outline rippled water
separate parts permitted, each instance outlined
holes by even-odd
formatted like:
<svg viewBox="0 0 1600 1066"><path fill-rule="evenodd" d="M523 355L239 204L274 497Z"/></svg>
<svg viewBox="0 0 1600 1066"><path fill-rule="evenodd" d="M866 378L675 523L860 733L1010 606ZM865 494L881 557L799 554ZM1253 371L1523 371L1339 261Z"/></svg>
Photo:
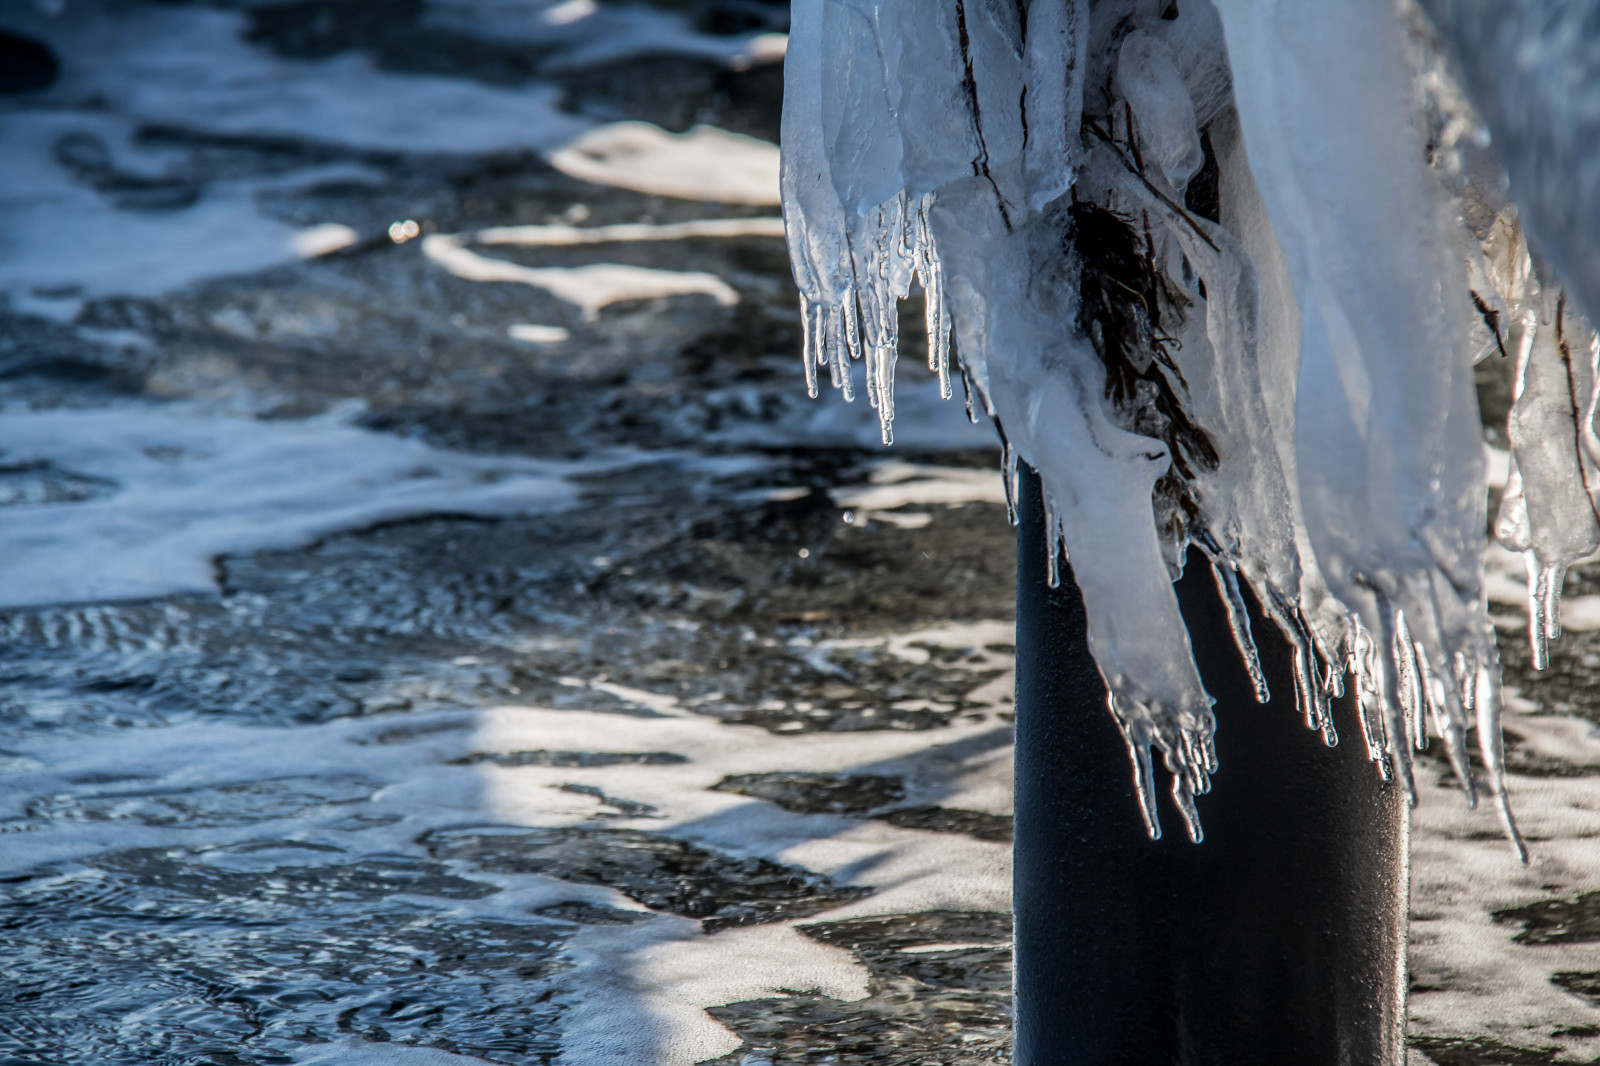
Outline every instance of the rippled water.
<svg viewBox="0 0 1600 1066"><path fill-rule="evenodd" d="M362 238L346 252L264 270L215 271L155 296L25 292L0 319L0 400L100 412L94 426L146 450L136 486L91 457L0 457L0 517L73 504L158 515L175 476L212 487L194 503L224 516L267 473L284 501L298 490L269 465L219 475L220 453L179 421L154 445L116 427L119 410L255 419L258 464L272 462L273 430L313 416L476 454L594 463L569 475L573 504L503 518L420 512L330 527L292 548L224 552L209 567L215 591L0 611L0 1063L29 1064L392 1062L677 1062L726 1053L729 1061L914 1061L961 1024L960 1062L1004 1056L1007 936L1003 885L1011 537L992 494L845 525L838 494L881 480L870 412L828 412L805 403L792 362L796 322L781 242L758 236L541 252L534 265L565 267L601 260L710 272L736 287L736 307L688 296L623 303L587 320L535 288L462 280L431 266L418 241L365 240L399 215L428 232L520 223L658 221L771 213L771 208L682 202L570 180L527 155L372 151L317 137L319 112L305 111L306 137L248 137L151 95L105 118L68 94L11 121L56 124L37 164L101 196L109 224L161 217L181 236L207 202L244 183L238 226L341 224ZM448 74L521 92L537 117L541 78L559 83L580 120L704 121L771 137L776 69L668 54L603 61L540 76L538 49L495 40L485 19L517 17L517 5L402 5L380 19L344 3L258 5L233 26L259 63L376 63L388 76ZM223 26L216 8L83 4L75 24L34 22L64 43L68 73L95 23L129 43ZM933 414L892 482L914 486L994 463L990 438L950 406ZM783 26L782 4L704 3L675 25L715 42ZM72 583L73 523L36 557ZM571 340L529 345L511 328L532 320ZM815 924L852 906L905 915ZM847 1047L822 1034L845 1015L860 1037ZM155 165L166 175L140 184L115 176ZM282 76L330 78L331 65ZM37 313L78 298L64 318Z"/></svg>
<svg viewBox="0 0 1600 1066"><path fill-rule="evenodd" d="M275 435L329 424L474 455L570 464L558 503L491 509L457 467L408 473L443 482L474 510L411 509L225 551L170 595L0 609L0 1064L536 1063L977 1064L1008 1057L1012 546L989 432L928 397L909 352L894 453L881 452L871 411L807 402L795 358L799 333L781 240L756 236L561 248L479 247L525 267L578 268L604 262L715 275L739 294L735 306L697 295L622 301L591 316L534 286L459 278L387 228L410 218L420 233L771 216L772 205L700 203L583 182L552 169L484 115L526 112L530 123L642 119L679 131L697 122L774 138L779 68L726 63L731 44L783 26L783 3L719 0L630 9L674 46L559 65L560 46L524 40L543 2L184 4L75 2L68 22L17 14L27 32L62 35L67 79L55 97L0 101L18 159L83 201L18 198L10 222L59 236L82 211L122 238L90 257L61 235L31 263L84 262L82 282L27 286L0 269L0 405L95 412L109 440L127 411L246 421L266 458L226 474L193 435L146 444L139 491L89 460L22 455L0 418L0 524L16 530L46 507L126 506L184 528L167 470L212 514L233 514L265 476L292 503L296 480L270 464ZM1594 859L1580 842L1599 757L1542 711L1510 723L1525 813L1551 860L1522 879L1499 873L1496 829L1426 802L1419 825L1416 981L1429 1051L1442 1066L1498 1062L1546 1045L1581 1050L1592 1002ZM475 123L417 112L408 145L326 110L345 98L405 107L447 91L479 93ZM337 514L344 494L405 496L407 479L366 465L303 489L319 515ZM331 255L247 262L262 234L344 225L357 240ZM1556 651L1550 692L1569 713L1586 713L1592 640L1582 634ZM124 294L139 233L188 262L181 283ZM183 90L158 71L118 82L173 41L198 41ZM73 559L98 558L70 523L34 557L70 584ZM244 62L322 95L254 97L229 71ZM1484 928L1505 942L1492 962L1516 993L1470 991ZM73 89L74 72L148 89L137 98ZM234 117L185 101L186 91L226 94ZM1529 781L1569 790L1529 796Z"/></svg>

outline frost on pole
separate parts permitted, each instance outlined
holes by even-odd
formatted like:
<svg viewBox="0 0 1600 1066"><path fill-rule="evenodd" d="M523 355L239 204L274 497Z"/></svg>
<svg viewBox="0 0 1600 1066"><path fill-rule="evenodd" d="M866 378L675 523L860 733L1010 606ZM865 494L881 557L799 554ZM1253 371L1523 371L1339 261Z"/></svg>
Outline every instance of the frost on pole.
<svg viewBox="0 0 1600 1066"><path fill-rule="evenodd" d="M1482 122L1446 68L1434 25L1387 0L1314 4L1257 0L794 0L783 119L785 217L806 330L804 361L812 394L824 378L851 399L855 361L890 442L899 303L917 285L925 296L930 365L949 397L952 373L1001 430L1008 488L1023 461L1041 475L1048 531L1070 557L1087 611L1090 643L1130 756L1147 827L1157 836L1155 751L1191 837L1202 835L1195 804L1215 768L1212 706L1193 661L1173 585L1192 546L1209 561L1259 697L1267 699L1245 607L1245 585L1294 650L1296 701L1307 725L1336 743L1328 701L1353 685L1365 748L1381 773L1413 791L1412 752L1439 737L1471 802L1468 735L1473 732L1506 832L1522 850L1503 790L1499 659L1484 597L1485 460L1471 369L1478 358L1515 359L1516 397L1508 428L1514 469L1495 530L1528 560L1531 638L1537 663L1559 627L1559 592L1566 567L1600 547L1600 441L1594 429L1600 344L1550 266L1531 251ZM1565 235L1561 255L1571 262L1587 234Z"/></svg>

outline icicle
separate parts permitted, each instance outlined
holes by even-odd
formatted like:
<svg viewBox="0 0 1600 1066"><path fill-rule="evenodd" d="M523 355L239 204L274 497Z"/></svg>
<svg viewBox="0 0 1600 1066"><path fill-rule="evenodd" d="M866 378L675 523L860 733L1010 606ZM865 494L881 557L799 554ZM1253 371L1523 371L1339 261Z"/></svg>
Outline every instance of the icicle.
<svg viewBox="0 0 1600 1066"><path fill-rule="evenodd" d="M1515 466L1515 486L1508 482L1495 532L1504 545L1523 553L1528 573L1529 637L1535 669L1544 669L1548 662L1548 642L1560 636L1559 601L1566 568L1600 547L1600 525L1584 478L1593 464L1585 456L1585 431L1581 428L1585 411L1592 417L1592 388L1574 389L1574 356L1563 336L1564 298L1541 286L1538 271L1525 268L1519 284L1527 303L1511 333L1517 360L1513 404L1506 427ZM1587 375L1592 364L1585 351L1580 371ZM1515 259L1526 262L1525 246Z"/></svg>
<svg viewBox="0 0 1600 1066"><path fill-rule="evenodd" d="M1297 702L1308 729L1331 728L1329 717L1325 714L1319 697L1311 643L1303 637L1292 641L1293 653L1292 668L1296 684Z"/></svg>
<svg viewBox="0 0 1600 1066"><path fill-rule="evenodd" d="M1080 151L1079 118L1082 110L1083 78L1088 40L1088 6L1071 0L1032 0L1027 9L1023 88L1025 141L1023 167L1028 186L1027 204L1037 211L1069 191Z"/></svg>
<svg viewBox="0 0 1600 1066"><path fill-rule="evenodd" d="M1002 434L1002 467L1008 520L1010 525L1015 526L1019 524L1018 503L1020 492L1018 455L1011 444Z"/></svg>
<svg viewBox="0 0 1600 1066"><path fill-rule="evenodd" d="M1264 704L1270 700L1270 693L1260 664L1259 653L1251 632L1247 610L1234 570L1211 560L1211 569L1226 608L1230 626L1235 643L1243 658L1252 683L1257 701Z"/></svg>
<svg viewBox="0 0 1600 1066"><path fill-rule="evenodd" d="M1047 555L1047 586L1053 589L1060 587L1059 557L1062 553L1060 545L1061 536L1060 525L1053 496L1046 489L1044 498L1045 540Z"/></svg>
<svg viewBox="0 0 1600 1066"><path fill-rule="evenodd" d="M1185 0L1179 13L1135 0L963 0L793 0L784 110L783 210L802 308L807 389L815 395L823 372L848 401L857 359L886 443L892 439L899 301L921 286L930 370L947 398L959 368L969 419L981 408L1000 426L1009 516L1015 521L1018 465L1026 461L1042 478L1051 585L1069 549L1112 714L1129 749L1143 819L1159 834L1153 751L1160 750L1173 801L1193 838L1215 763L1210 702L1195 670L1171 581L1191 540L1207 555L1258 698L1269 695L1245 608L1244 584L1293 648L1294 689L1305 723L1336 744L1329 698L1352 690L1368 755L1385 779L1399 778L1413 797L1412 754L1436 731L1471 800L1466 733L1476 727L1492 793L1512 836L1498 743L1498 661L1482 595L1484 468L1469 357L1473 347L1519 352L1512 469L1496 534L1530 559L1530 613L1538 663L1559 628L1558 597L1565 566L1600 543L1600 341L1532 263L1513 210L1502 211L1471 260L1480 318L1472 338L1455 327L1473 319L1452 219L1422 163L1399 21L1390 0L1308 5L1260 0ZM1214 179L1184 195L1203 162Z"/></svg>
<svg viewBox="0 0 1600 1066"><path fill-rule="evenodd" d="M1423 669L1418 660L1418 644L1413 640L1403 612L1396 610L1395 615L1395 642L1393 650L1398 672L1398 691L1399 701L1406 720L1406 736L1413 748L1424 751L1427 742L1425 717L1427 699L1423 686Z"/></svg>
<svg viewBox="0 0 1600 1066"><path fill-rule="evenodd" d="M1136 726L1133 716L1125 713L1118 707L1116 693L1109 697L1109 709L1120 730L1128 750L1133 773L1135 793L1138 799L1141 816L1148 834L1152 840L1159 840L1162 834L1158 815L1156 811L1152 761L1149 740L1142 736L1135 737Z"/></svg>
<svg viewBox="0 0 1600 1066"><path fill-rule="evenodd" d="M1405 791L1409 805L1414 808L1417 803L1417 793L1408 747L1408 715L1401 691L1401 659L1409 656L1410 649L1400 636L1405 622L1399 608L1379 598L1382 625L1383 647L1377 658L1379 662L1380 694L1379 709L1383 716L1384 749L1394 777L1398 778Z"/></svg>
<svg viewBox="0 0 1600 1066"><path fill-rule="evenodd" d="M950 375L950 350L951 328L944 289L943 271L929 225L928 215L934 201L934 195L930 192L921 198L908 230L911 235L911 255L918 281L923 288L929 369L938 376L941 399L949 400L953 396Z"/></svg>
<svg viewBox="0 0 1600 1066"><path fill-rule="evenodd" d="M820 335L820 310L803 295L799 298L801 302L802 342L802 356L806 378L807 391L810 398L815 399L819 394L817 373L822 346Z"/></svg>
<svg viewBox="0 0 1600 1066"><path fill-rule="evenodd" d="M1491 667L1488 663L1479 668L1475 680L1475 703L1477 734L1480 754L1485 770L1486 782L1505 831L1521 862L1526 865L1528 861L1528 852L1511 810L1506 789L1500 714L1500 697L1498 680L1498 662Z"/></svg>
<svg viewBox="0 0 1600 1066"><path fill-rule="evenodd" d="M1443 713L1443 720L1436 719L1438 731L1444 740L1448 759L1469 807L1477 807L1477 790L1472 776L1466 744L1467 719L1475 719L1475 707L1478 667L1469 661L1464 653L1457 652L1453 665L1459 691L1459 703L1433 708L1436 714Z"/></svg>
<svg viewBox="0 0 1600 1066"><path fill-rule="evenodd" d="M1354 682L1358 716L1369 760L1374 763L1384 781L1392 780L1391 769L1386 753L1388 746L1382 706L1384 695L1380 686L1374 646L1371 636L1354 618L1351 623L1354 635L1350 655L1350 671Z"/></svg>

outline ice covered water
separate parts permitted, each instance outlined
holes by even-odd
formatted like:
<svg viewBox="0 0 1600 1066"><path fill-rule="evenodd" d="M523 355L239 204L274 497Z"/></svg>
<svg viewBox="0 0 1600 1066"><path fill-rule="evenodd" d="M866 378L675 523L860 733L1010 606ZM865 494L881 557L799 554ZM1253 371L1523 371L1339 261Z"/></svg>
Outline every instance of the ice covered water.
<svg viewBox="0 0 1600 1066"><path fill-rule="evenodd" d="M1171 586L1193 547L1213 566L1245 663L1260 677L1241 590L1247 587L1295 652L1298 703L1307 723L1335 743L1328 700L1354 686L1365 744L1379 771L1412 791L1412 753L1438 734L1470 800L1467 735L1475 732L1490 791L1515 842L1500 766L1498 656L1483 593L1485 466L1472 373L1474 359L1511 353L1518 372L1508 431L1514 468L1496 527L1502 542L1527 556L1534 661L1557 633L1564 569L1597 548L1596 337L1556 274L1579 259L1570 236L1552 247L1552 267L1531 251L1480 117L1443 57L1442 39L1454 40L1489 126L1560 79L1477 75L1497 57L1480 41L1485 5L1433 3L1440 25L1381 0L1315 6L1259 0L964 0L932 7L914 0L797 1L786 68L783 187L789 243L807 328L804 358L813 395L823 377L852 400L858 360L887 444L892 436L898 301L920 286L926 300L931 368L944 380L957 373L1003 436L1008 487L1022 461L1041 475L1050 540L1065 549L1084 597L1092 647L1130 752L1148 828L1159 834L1152 755L1160 753L1190 836L1202 835L1194 801L1215 768L1212 715ZM1560 108L1540 128L1567 144ZM1555 149L1537 160L1541 176L1562 165ZM1553 217L1544 201L1530 204L1537 229ZM1517 194L1520 162L1507 160Z"/></svg>

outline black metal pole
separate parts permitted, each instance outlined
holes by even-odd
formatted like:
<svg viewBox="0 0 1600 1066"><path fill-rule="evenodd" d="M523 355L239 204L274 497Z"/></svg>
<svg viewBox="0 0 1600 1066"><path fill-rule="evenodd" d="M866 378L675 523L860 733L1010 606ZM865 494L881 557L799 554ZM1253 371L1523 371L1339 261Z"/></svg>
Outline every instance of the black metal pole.
<svg viewBox="0 0 1600 1066"><path fill-rule="evenodd" d="M1163 809L1164 839L1149 841L1138 814L1125 747L1106 710L1105 690L1088 651L1082 602L1067 566L1059 589L1048 589L1038 478L1026 472L1021 503L1017 632L1015 883L1016 1016L1014 1062L1020 1066L1402 1066L1404 1061L1405 927L1408 872L1406 814L1401 790L1382 783L1364 753L1352 707L1341 701L1334 713L1346 741L1329 750L1295 711L1288 647L1258 616L1251 619L1274 700L1258 706L1231 637L1222 604L1203 559L1196 558L1177 588L1202 676L1217 703L1219 768L1212 792L1199 800L1207 839L1191 845L1170 805Z"/></svg>

